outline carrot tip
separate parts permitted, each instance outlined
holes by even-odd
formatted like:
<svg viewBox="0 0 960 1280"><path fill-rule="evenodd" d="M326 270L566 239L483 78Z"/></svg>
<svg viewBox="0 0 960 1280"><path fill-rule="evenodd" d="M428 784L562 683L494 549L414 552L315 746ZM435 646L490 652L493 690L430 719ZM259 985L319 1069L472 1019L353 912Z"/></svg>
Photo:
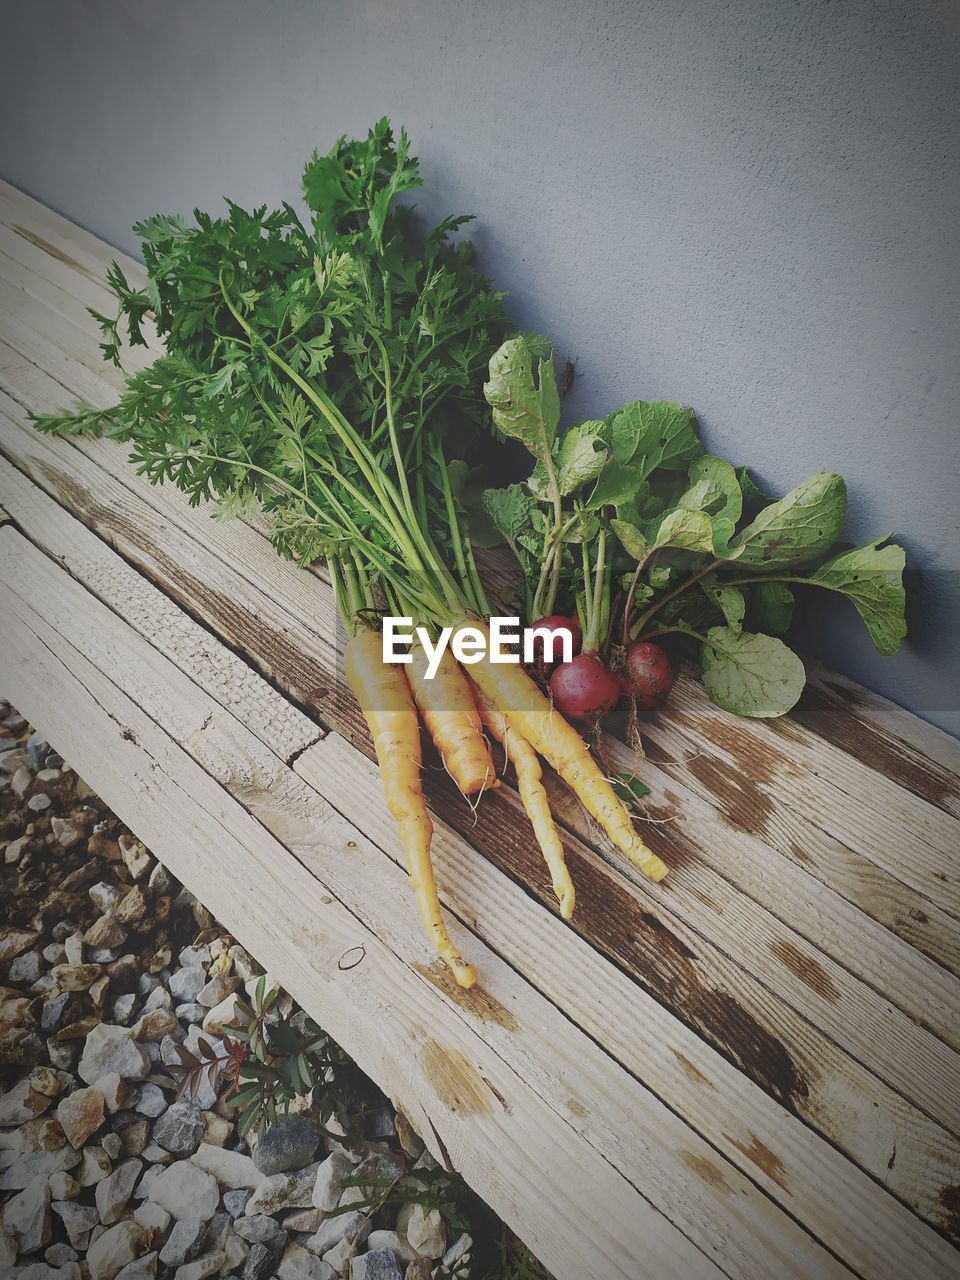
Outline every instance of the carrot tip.
<svg viewBox="0 0 960 1280"><path fill-rule="evenodd" d="M660 882L667 876L669 869L667 865L660 859L654 855L640 864L642 871L651 879L655 882Z"/></svg>
<svg viewBox="0 0 960 1280"><path fill-rule="evenodd" d="M450 966L457 984L462 988L467 989L471 988L477 983L478 977L476 967L462 960L449 962Z"/></svg>

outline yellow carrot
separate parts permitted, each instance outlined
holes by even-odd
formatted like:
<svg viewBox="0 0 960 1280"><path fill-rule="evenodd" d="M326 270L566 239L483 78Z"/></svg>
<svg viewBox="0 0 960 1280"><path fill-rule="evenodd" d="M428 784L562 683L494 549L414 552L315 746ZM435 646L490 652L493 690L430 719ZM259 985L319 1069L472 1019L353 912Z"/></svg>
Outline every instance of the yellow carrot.
<svg viewBox="0 0 960 1280"><path fill-rule="evenodd" d="M568 920L572 917L575 903L575 889L566 866L563 847L551 814L548 797L542 782L542 770L536 753L526 738L510 727L502 712L477 688L477 702L483 722L493 735L503 746L515 769L519 793L550 872L554 891L559 903L562 918Z"/></svg>
<svg viewBox="0 0 960 1280"><path fill-rule="evenodd" d="M471 677L484 694L504 715L509 725L524 737L538 753L544 757L578 796L588 811L604 829L619 850L653 880L660 881L669 869L636 833L628 811L597 764L580 735L562 716L519 664L494 664L484 660L470 667Z"/></svg>
<svg viewBox="0 0 960 1280"><path fill-rule="evenodd" d="M417 706L433 741L440 752L447 770L464 795L472 795L496 785L496 772L483 729L472 686L449 650L445 650L433 679L426 676L428 658L422 647L415 643L412 648L409 678Z"/></svg>
<svg viewBox="0 0 960 1280"><path fill-rule="evenodd" d="M433 828L423 797L420 773L422 760L419 722L410 687L401 667L383 663L381 635L365 630L350 641L344 655L345 674L371 730L381 774L387 808L396 820L422 922L438 953L449 966L459 986L472 987L477 979L476 969L464 960L447 933L442 917L430 854Z"/></svg>

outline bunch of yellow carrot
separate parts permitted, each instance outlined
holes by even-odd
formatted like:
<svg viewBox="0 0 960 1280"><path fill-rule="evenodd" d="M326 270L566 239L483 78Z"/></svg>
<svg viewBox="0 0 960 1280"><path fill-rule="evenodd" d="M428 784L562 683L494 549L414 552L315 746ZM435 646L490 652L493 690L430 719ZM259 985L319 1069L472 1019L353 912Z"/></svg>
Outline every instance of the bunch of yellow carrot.
<svg viewBox="0 0 960 1280"><path fill-rule="evenodd" d="M516 772L518 789L549 869L563 919L572 918L575 893L542 779L539 755L561 776L620 851L652 879L661 880L668 869L637 835L629 814L578 732L565 720L522 666L484 661L471 665L468 675L447 652L441 670L433 680L424 679L422 658L414 654L409 681L402 665L384 663L381 636L373 630L362 630L347 644L345 673L369 724L381 771L386 804L397 823L423 925L460 986L470 987L478 980L474 966L465 961L449 937L442 918L430 853L432 826L422 789L419 713L451 776L465 796L478 795L497 781L484 727L502 745Z"/></svg>

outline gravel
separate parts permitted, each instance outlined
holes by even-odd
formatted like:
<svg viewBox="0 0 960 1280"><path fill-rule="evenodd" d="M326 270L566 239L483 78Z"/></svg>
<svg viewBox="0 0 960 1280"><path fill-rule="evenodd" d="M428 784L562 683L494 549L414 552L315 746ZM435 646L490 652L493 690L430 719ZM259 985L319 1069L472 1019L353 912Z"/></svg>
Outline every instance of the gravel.
<svg viewBox="0 0 960 1280"><path fill-rule="evenodd" d="M433 1280L442 1256L443 1279L467 1280L472 1242L468 1234L448 1242L440 1214L410 1203L370 1209L368 1204L411 1169L434 1167L408 1122L381 1098L354 1120L364 1134L352 1151L324 1134L307 1095L264 1130L241 1137L225 1079L206 1070L183 1087L183 1055L213 1053L226 1061L239 998L248 999L262 970L35 732L0 701L0 971L7 1052L23 1065L0 1099L0 1275L38 1280L329 1280ZM354 1176L371 1179L364 1187L341 1185ZM326 1131L341 1133L333 1116L325 1114Z"/></svg>

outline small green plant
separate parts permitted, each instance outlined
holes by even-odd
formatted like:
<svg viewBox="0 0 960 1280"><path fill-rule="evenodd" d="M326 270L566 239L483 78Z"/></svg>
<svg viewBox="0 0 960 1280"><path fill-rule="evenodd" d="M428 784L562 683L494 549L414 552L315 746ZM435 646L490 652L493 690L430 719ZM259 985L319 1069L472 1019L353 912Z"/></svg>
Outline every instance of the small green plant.
<svg viewBox="0 0 960 1280"><path fill-rule="evenodd" d="M255 1127L259 1135L300 1096L311 1096L311 1116L321 1133L349 1143L350 1115L363 1111L372 1099L372 1085L335 1042L303 1013L291 1014L282 1011L278 989L267 989L265 976L259 979L250 1003L238 998L236 1009L241 1024L231 1033L223 1035L221 1051L204 1038L198 1038L198 1055L178 1045L181 1064L171 1069L181 1075L180 1096L195 1094L205 1074L215 1089L223 1080L232 1086L224 1099L238 1110L238 1133L242 1137ZM328 1127L334 1119L338 1128Z"/></svg>
<svg viewBox="0 0 960 1280"><path fill-rule="evenodd" d="M477 1273L477 1280L551 1280L550 1275L529 1250L505 1226L501 1226L496 1243L496 1251L486 1270ZM447 1275L442 1269L437 1273L439 1280L447 1280ZM462 1280L461 1276L452 1274L449 1280Z"/></svg>
<svg viewBox="0 0 960 1280"><path fill-rule="evenodd" d="M250 1001L238 1000L236 1007L240 1025L215 1044L200 1036L196 1054L178 1045L181 1062L169 1069L180 1077L179 1096L195 1096L205 1076L214 1087L230 1084L224 1100L238 1109L238 1133L242 1137L255 1128L258 1136L299 1097L310 1095L310 1117L321 1134L349 1147L383 1155L385 1146L367 1141L363 1125L368 1112L381 1109L383 1099L373 1084L334 1041L303 1012L292 1012L287 999L261 976ZM450 1239L467 1231L475 1241L467 1256L448 1268L438 1265L434 1280L551 1280L546 1271L457 1173L438 1167L420 1167L393 1175L388 1163L382 1175L368 1169L343 1179L339 1188L360 1187L364 1197L331 1212L331 1216L350 1211L364 1212L371 1220L412 1203L441 1214Z"/></svg>

